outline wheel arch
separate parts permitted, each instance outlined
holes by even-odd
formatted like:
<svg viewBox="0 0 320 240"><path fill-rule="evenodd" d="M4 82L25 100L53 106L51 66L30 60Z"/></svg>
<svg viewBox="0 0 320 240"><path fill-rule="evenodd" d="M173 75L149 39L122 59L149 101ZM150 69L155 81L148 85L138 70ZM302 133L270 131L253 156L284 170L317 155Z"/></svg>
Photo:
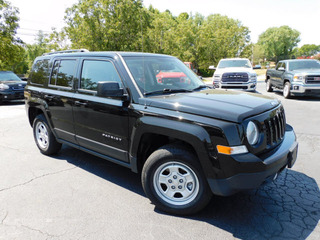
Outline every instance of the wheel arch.
<svg viewBox="0 0 320 240"><path fill-rule="evenodd" d="M139 119L133 129L130 148L129 151L131 158L131 164L133 172L140 172L146 160L150 154L161 146L172 143L183 145L185 147L197 157L206 175L206 169L210 168L209 157L206 146L212 145L210 137L207 131L202 127L198 125L167 119L146 116Z"/></svg>

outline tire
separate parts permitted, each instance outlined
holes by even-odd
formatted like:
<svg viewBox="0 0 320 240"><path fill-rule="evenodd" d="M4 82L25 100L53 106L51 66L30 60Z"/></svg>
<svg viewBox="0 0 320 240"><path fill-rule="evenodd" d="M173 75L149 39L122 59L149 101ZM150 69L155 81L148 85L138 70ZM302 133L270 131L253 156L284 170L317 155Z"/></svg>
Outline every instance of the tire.
<svg viewBox="0 0 320 240"><path fill-rule="evenodd" d="M291 87L290 82L285 82L283 89L283 97L287 99L289 99L291 96L290 89Z"/></svg>
<svg viewBox="0 0 320 240"><path fill-rule="evenodd" d="M48 125L47 121L43 114L37 115L33 123L33 133L36 144L42 154L48 155L52 155L58 153L61 148L62 144L58 143L49 126Z"/></svg>
<svg viewBox="0 0 320 240"><path fill-rule="evenodd" d="M151 154L144 165L142 172L142 184L146 195L159 210L177 215L187 215L196 213L205 207L212 197L212 193L202 171L201 167L196 157L186 149L177 145L166 145Z"/></svg>
<svg viewBox="0 0 320 240"><path fill-rule="evenodd" d="M266 91L268 92L272 92L273 90L273 89L270 79L267 79L266 84Z"/></svg>

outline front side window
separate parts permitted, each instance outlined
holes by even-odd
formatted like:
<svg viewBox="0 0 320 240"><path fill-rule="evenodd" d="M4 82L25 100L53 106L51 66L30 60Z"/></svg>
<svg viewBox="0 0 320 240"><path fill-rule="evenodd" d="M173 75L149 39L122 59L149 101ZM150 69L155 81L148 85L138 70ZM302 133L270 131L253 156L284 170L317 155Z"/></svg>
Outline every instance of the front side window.
<svg viewBox="0 0 320 240"><path fill-rule="evenodd" d="M191 91L204 85L202 81L198 78L192 70L187 67L184 63L177 59L172 57L160 56L149 56L133 57L123 57L131 73L141 92L145 95L154 94L152 93L158 94L182 91Z"/></svg>
<svg viewBox="0 0 320 240"><path fill-rule="evenodd" d="M277 70L281 67L283 67L283 62L279 62L276 67L276 71Z"/></svg>
<svg viewBox="0 0 320 240"><path fill-rule="evenodd" d="M122 86L120 78L118 73L111 61L95 60L84 60L83 62L80 83L80 88L83 89L87 90L96 91L97 90L97 86L99 82L117 82Z"/></svg>
<svg viewBox="0 0 320 240"><path fill-rule="evenodd" d="M73 83L74 74L75 74L76 61L74 60L59 60L55 61L52 73L52 78L51 76L50 84L53 85L65 87L72 87Z"/></svg>

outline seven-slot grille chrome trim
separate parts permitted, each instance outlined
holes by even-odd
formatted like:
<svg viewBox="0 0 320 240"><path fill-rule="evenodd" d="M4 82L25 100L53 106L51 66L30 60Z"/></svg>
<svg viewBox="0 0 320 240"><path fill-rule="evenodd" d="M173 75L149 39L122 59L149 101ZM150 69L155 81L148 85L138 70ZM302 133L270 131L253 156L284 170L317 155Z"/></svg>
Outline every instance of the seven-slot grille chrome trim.
<svg viewBox="0 0 320 240"><path fill-rule="evenodd" d="M285 134L286 122L285 114L283 108L276 110L275 114L268 119L264 120L265 129L267 140L267 144L269 147L279 143L281 142Z"/></svg>

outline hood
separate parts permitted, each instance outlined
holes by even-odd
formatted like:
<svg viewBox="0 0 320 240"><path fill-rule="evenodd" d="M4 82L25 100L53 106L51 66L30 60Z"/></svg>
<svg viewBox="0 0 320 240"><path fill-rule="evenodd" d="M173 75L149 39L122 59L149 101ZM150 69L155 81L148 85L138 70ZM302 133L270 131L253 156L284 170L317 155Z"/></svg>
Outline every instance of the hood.
<svg viewBox="0 0 320 240"><path fill-rule="evenodd" d="M231 68L220 68L216 69L216 70L214 74L222 74L226 72L245 72L254 73L254 70L250 68L242 68L238 67L238 68L233 67Z"/></svg>
<svg viewBox="0 0 320 240"><path fill-rule="evenodd" d="M10 81L6 80L0 80L0 84L5 84L10 86L11 85L15 85L19 84L26 85L27 83L23 81L19 80L15 81L16 80L8 80Z"/></svg>
<svg viewBox="0 0 320 240"><path fill-rule="evenodd" d="M259 94L251 93L246 93L238 91L222 90L211 89L209 90L204 90L199 92L185 93L181 93L157 96L151 96L147 98L141 98L139 102L141 104L154 107L171 110L203 116L234 122L241 123L245 118L256 115L274 108L281 103L277 100Z"/></svg>

